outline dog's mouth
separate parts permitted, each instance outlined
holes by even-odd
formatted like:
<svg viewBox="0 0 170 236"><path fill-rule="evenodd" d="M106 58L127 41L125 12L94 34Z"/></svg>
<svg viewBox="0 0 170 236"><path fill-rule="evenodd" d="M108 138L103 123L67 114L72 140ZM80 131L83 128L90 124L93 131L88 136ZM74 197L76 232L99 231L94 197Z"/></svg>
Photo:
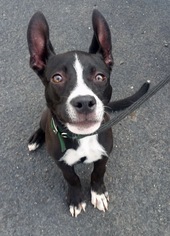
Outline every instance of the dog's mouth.
<svg viewBox="0 0 170 236"><path fill-rule="evenodd" d="M93 133L98 130L99 126L100 128L101 122L99 121L92 121L87 120L83 121L80 121L76 122L68 123L66 125L69 131L73 132L72 133L84 135Z"/></svg>

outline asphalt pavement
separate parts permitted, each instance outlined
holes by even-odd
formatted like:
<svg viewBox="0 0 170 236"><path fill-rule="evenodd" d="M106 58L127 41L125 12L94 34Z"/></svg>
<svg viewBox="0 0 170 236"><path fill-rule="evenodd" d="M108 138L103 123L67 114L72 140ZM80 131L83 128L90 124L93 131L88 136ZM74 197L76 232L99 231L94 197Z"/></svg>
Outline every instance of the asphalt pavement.
<svg viewBox="0 0 170 236"><path fill-rule="evenodd" d="M29 67L29 57L26 38L26 33L28 22L35 11L40 10L45 14L50 26L51 40L57 53L77 49L87 51L92 37L91 16L93 8L100 10L107 20L112 34L114 65L111 82L113 86L112 100L122 98L133 93L147 80L151 80L151 87L170 74L170 0L107 0L99 1L52 0L46 1L34 0L5 0L0 0L0 132L0 236L92 236L170 236L170 88L169 84L143 105L134 113L113 127L114 139L114 148L109 159L105 180L110 196L109 210L104 213L94 209L90 202L90 175L93 165L79 165L75 168L81 177L87 205L86 212L79 215L76 219L71 217L66 202L67 186L59 170L52 159L47 153L44 147L34 153L29 153L27 147L27 140L38 125L41 113L45 105L43 85L37 77Z"/></svg>

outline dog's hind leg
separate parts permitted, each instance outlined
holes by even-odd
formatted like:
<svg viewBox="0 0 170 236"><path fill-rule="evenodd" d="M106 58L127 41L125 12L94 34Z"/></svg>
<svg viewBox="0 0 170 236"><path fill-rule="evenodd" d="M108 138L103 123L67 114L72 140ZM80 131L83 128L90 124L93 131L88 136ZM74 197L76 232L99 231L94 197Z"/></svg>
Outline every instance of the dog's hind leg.
<svg viewBox="0 0 170 236"><path fill-rule="evenodd" d="M39 128L37 129L29 139L28 142L28 147L29 151L34 151L40 147L42 146L45 141L45 132L44 132L46 125L47 120L49 113L49 109L46 108L43 112L41 117L40 124Z"/></svg>
<svg viewBox="0 0 170 236"><path fill-rule="evenodd" d="M29 151L33 151L40 147L45 141L45 135L44 131L40 128L36 130L34 134L30 137L28 143L28 147Z"/></svg>

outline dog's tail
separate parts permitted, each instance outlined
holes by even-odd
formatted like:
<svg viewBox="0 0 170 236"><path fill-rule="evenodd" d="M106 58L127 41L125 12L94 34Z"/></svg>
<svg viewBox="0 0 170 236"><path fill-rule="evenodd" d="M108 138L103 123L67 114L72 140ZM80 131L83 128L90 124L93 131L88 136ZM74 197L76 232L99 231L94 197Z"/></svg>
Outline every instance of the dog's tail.
<svg viewBox="0 0 170 236"><path fill-rule="evenodd" d="M150 86L150 82L148 79L148 81L144 83L138 91L134 94L124 99L116 101L110 102L105 109L106 112L113 112L123 110L130 106L135 102L147 92Z"/></svg>

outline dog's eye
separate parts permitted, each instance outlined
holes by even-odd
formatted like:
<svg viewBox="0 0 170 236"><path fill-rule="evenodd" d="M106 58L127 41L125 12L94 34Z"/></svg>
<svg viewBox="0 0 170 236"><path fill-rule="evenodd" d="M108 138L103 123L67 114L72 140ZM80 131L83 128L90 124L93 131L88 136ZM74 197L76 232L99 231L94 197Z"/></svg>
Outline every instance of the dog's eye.
<svg viewBox="0 0 170 236"><path fill-rule="evenodd" d="M61 75L57 74L53 76L51 80L52 80L53 83L59 83L63 81L63 79Z"/></svg>
<svg viewBox="0 0 170 236"><path fill-rule="evenodd" d="M106 80L106 77L102 74L98 74L95 76L95 80L98 82L102 82Z"/></svg>

